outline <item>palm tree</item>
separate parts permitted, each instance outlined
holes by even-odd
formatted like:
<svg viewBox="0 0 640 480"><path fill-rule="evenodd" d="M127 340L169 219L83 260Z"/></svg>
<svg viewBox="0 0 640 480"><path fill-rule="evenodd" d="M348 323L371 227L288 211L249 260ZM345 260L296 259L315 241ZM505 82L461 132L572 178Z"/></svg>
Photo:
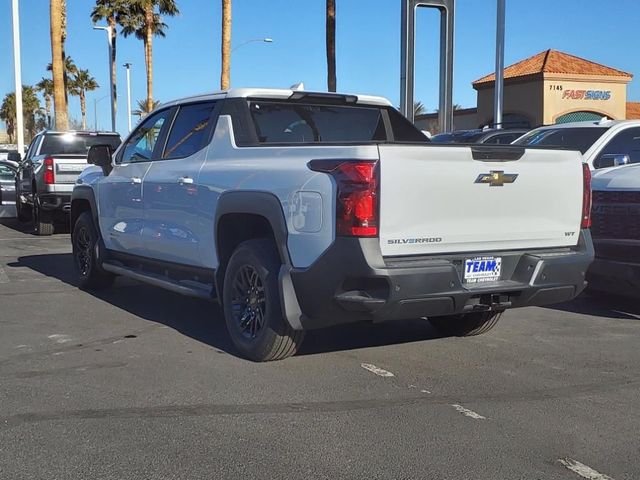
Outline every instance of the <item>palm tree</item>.
<svg viewBox="0 0 640 480"><path fill-rule="evenodd" d="M68 116L67 103L65 93L64 68L63 37L63 23L66 24L66 20L63 20L63 6L64 0L50 0L50 31L52 58L52 72L54 91L55 127L60 130L68 130Z"/></svg>
<svg viewBox="0 0 640 480"><path fill-rule="evenodd" d="M133 34L144 43L147 84L147 111L153 110L153 55L152 44L154 35L164 37L167 26L163 21L162 15L174 16L180 13L175 0L130 0L130 8L128 18L122 20L123 24L122 34L126 37Z"/></svg>
<svg viewBox="0 0 640 480"><path fill-rule="evenodd" d="M156 108L160 105L160 101L156 100L153 103L151 109L148 109L148 104L146 100L137 100L138 109L133 111L132 114L137 116L141 119L148 115L150 113Z"/></svg>
<svg viewBox="0 0 640 480"><path fill-rule="evenodd" d="M22 85L22 102L26 137L25 140L29 143L36 133L36 114L40 108L40 103L35 93L35 89L27 85ZM7 133L12 144L14 140L17 113L16 110L16 103L15 92L11 92L5 96L0 107L0 118L5 122Z"/></svg>
<svg viewBox="0 0 640 480"><path fill-rule="evenodd" d="M83 69L79 69L70 81L70 93L80 98L82 121L82 129L86 130L87 126L86 121L86 92L96 90L99 86L94 77L91 76L88 70Z"/></svg>
<svg viewBox="0 0 640 480"><path fill-rule="evenodd" d="M419 115L426 114L427 110L423 103L421 101L418 101L414 102L414 118Z"/></svg>
<svg viewBox="0 0 640 480"><path fill-rule="evenodd" d="M222 30L221 53L221 89L226 91L230 86L230 74L231 52L231 27L232 23L231 0L222 0Z"/></svg>
<svg viewBox="0 0 640 480"><path fill-rule="evenodd" d="M64 57L64 63L63 61L64 71L64 79L65 95L65 99L68 105L69 87L69 81L70 76L75 75L78 71L78 69L71 57ZM52 71L52 63L47 64L47 71Z"/></svg>
<svg viewBox="0 0 640 480"><path fill-rule="evenodd" d="M127 23L127 19L130 14L130 3L126 0L96 0L96 3L91 13L92 22L96 23L104 19L106 19L108 25L111 29L112 54L111 57L111 87L113 90L113 106L115 112L117 108L117 91L116 87L117 83L116 53L117 37L117 25L122 25Z"/></svg>
<svg viewBox="0 0 640 480"><path fill-rule="evenodd" d="M327 77L328 91L332 92L336 92L337 85L336 74L336 64L335 41L335 25L336 13L335 0L326 0L326 46L327 68Z"/></svg>
<svg viewBox="0 0 640 480"><path fill-rule="evenodd" d="M50 127L51 121L51 105L53 94L53 82L51 79L43 77L34 87L40 92L41 92L44 98L45 104L46 122L45 126L46 128Z"/></svg>

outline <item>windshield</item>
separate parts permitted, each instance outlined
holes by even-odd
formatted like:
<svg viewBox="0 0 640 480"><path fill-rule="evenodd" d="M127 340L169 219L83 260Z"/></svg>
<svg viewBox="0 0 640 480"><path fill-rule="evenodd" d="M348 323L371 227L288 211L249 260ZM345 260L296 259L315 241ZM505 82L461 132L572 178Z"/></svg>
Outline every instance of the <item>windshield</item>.
<svg viewBox="0 0 640 480"><path fill-rule="evenodd" d="M110 145L114 151L120 144L120 137L116 135L100 135L78 134L55 134L51 135L45 134L39 154L44 155L69 154L82 155L86 155L90 147L94 145L105 144Z"/></svg>
<svg viewBox="0 0 640 480"><path fill-rule="evenodd" d="M529 146L540 146L555 147L580 151L583 155L606 131L608 127L573 127L569 128L543 128L534 130L525 135L521 138L514 142L514 144Z"/></svg>
<svg viewBox="0 0 640 480"><path fill-rule="evenodd" d="M481 131L473 130L471 131L466 131L447 133L443 133L435 135L431 138L432 142L437 143L476 143L485 133Z"/></svg>

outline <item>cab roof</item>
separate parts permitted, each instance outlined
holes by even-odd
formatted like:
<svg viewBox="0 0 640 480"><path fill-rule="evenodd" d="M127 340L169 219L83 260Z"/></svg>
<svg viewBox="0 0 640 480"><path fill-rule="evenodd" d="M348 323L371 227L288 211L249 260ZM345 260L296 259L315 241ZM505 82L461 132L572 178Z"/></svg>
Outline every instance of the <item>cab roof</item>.
<svg viewBox="0 0 640 480"><path fill-rule="evenodd" d="M195 101L212 100L222 98L248 98L253 97L265 99L280 99L285 100L297 95L304 99L304 96L330 98L332 97L349 99L350 103L365 105L392 106L391 102L384 97L367 95L356 95L340 93L316 92L292 89L243 88L233 88L228 90L224 90L181 98L164 103L160 106L165 107Z"/></svg>

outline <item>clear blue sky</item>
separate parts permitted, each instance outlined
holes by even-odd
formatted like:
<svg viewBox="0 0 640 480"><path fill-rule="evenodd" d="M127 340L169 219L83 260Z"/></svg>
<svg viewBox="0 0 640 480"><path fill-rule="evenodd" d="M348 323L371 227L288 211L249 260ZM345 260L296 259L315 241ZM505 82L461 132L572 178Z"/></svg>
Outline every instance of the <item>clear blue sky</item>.
<svg viewBox="0 0 640 480"><path fill-rule="evenodd" d="M639 47L640 3L636 0L597 1L593 0L507 0L506 65L549 48L557 49L633 73L636 77L628 87L629 100L640 100L640 62ZM324 0L234 0L232 45L254 38L273 37L273 44L253 43L238 49L232 55L232 86L287 87L302 80L309 90L326 90L326 69L324 41ZM399 103L399 50L400 0L337 0L337 71L339 91L383 95ZM220 0L179 0L180 16L165 20L169 25L166 39L156 38L154 44L154 97L162 102L177 97L218 89L220 62ZM457 0L454 77L454 102L466 107L476 106L476 94L469 83L493 70L495 33L495 0ZM105 32L93 31L89 15L93 0L68 0L68 38L66 50L78 66L89 69L102 87L88 96L88 122L93 124L93 99L108 95L108 69ZM22 28L23 83L33 84L49 73L44 70L50 59L48 0L20 0ZM430 110L437 108L437 66L438 14L431 9L422 9L418 16L417 84L416 95ZM118 46L119 130L126 133L126 96L124 62L133 62L132 87L134 100L145 98L144 60L142 42L120 37ZM0 73L0 98L13 90L13 63L11 53L10 0L0 0ZM104 129L109 124L108 103L106 98L98 104L98 124ZM80 119L79 100L73 97L70 102L70 116Z"/></svg>

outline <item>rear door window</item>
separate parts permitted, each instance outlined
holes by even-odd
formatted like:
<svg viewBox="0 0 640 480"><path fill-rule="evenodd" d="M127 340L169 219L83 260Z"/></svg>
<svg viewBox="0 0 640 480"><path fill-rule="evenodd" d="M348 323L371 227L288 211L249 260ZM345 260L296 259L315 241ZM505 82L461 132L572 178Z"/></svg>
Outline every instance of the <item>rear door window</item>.
<svg viewBox="0 0 640 480"><path fill-rule="evenodd" d="M205 103L189 104L180 107L172 126L168 138L162 157L163 159L182 158L192 155L208 144L211 128L212 115L216 102L203 102Z"/></svg>

